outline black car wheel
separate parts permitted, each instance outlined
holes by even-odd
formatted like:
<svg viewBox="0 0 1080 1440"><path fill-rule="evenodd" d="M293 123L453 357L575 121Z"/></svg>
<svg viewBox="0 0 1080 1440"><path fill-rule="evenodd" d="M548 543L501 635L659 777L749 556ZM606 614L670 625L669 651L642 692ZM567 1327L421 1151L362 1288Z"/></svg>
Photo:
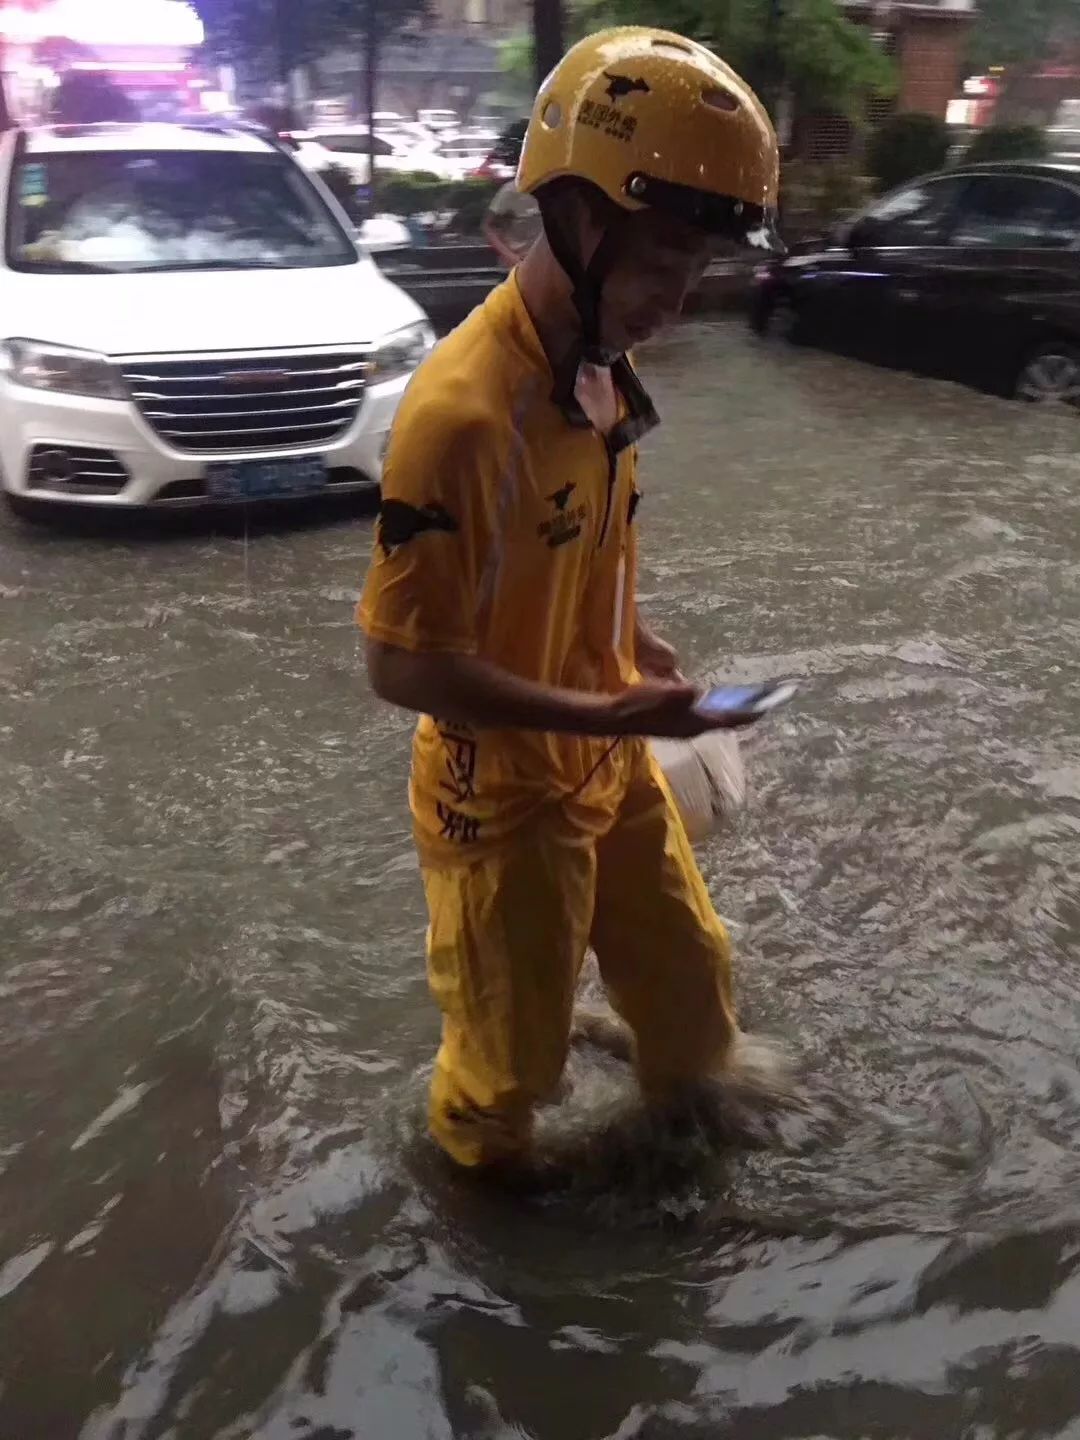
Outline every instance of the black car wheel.
<svg viewBox="0 0 1080 1440"><path fill-rule="evenodd" d="M1015 392L1017 398L1033 403L1065 403L1080 409L1080 350L1066 343L1049 342L1040 346L1027 357L1017 378Z"/></svg>
<svg viewBox="0 0 1080 1440"><path fill-rule="evenodd" d="M763 336L771 334L795 344L800 337L800 322L798 313L788 294L783 291L775 291L769 294L761 293L757 298L753 308L751 322L756 333Z"/></svg>

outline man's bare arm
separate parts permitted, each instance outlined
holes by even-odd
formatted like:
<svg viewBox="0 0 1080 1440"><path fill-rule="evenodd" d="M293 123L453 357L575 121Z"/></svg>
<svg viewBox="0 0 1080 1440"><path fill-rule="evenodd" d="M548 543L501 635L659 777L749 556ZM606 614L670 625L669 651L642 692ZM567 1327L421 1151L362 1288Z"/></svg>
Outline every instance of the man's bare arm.
<svg viewBox="0 0 1080 1440"><path fill-rule="evenodd" d="M730 720L712 721L702 718L693 708L700 692L690 685L652 682L631 686L614 696L550 686L521 677L478 657L464 654L419 654L369 639L367 646L367 664L372 687L380 698L403 708L480 728L506 728L601 736L661 736L688 738L714 728L728 728Z"/></svg>

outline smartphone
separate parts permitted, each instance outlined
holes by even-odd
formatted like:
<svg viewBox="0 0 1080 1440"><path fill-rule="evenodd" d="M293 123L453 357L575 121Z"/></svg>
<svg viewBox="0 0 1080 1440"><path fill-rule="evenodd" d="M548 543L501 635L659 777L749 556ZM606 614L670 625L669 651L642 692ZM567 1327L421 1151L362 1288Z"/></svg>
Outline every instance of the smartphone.
<svg viewBox="0 0 1080 1440"><path fill-rule="evenodd" d="M741 715L760 718L777 708L790 702L798 692L798 684L791 681L775 681L751 686L721 686L711 689L697 702L695 709L705 718L716 718L728 715Z"/></svg>

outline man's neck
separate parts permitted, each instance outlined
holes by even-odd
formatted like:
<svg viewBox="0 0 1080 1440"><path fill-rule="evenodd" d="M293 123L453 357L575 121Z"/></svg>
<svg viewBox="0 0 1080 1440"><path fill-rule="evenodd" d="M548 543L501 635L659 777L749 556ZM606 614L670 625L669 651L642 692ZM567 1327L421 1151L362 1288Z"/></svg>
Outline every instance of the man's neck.
<svg viewBox="0 0 1080 1440"><path fill-rule="evenodd" d="M554 257L545 238L541 237L518 267L517 278L522 299L553 371L557 372L582 340L581 324L573 304L571 283Z"/></svg>

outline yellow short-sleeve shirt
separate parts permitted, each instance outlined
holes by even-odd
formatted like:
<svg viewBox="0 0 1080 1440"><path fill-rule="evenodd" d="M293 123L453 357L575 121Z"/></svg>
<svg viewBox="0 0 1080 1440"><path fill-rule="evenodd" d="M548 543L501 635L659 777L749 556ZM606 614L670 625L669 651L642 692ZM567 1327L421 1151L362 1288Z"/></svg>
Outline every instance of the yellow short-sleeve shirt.
<svg viewBox="0 0 1080 1440"><path fill-rule="evenodd" d="M382 510L358 618L369 637L410 651L474 653L523 677L560 686L614 693L634 674L636 453L631 445L616 454L594 430L573 425L552 399L552 374L513 275L421 365L401 404L390 439L384 472ZM417 727L410 797L421 858L432 865L468 861L503 843L522 822L544 809L573 836L603 829L620 800L629 760L625 747L605 740L518 731L480 731L425 716Z"/></svg>

